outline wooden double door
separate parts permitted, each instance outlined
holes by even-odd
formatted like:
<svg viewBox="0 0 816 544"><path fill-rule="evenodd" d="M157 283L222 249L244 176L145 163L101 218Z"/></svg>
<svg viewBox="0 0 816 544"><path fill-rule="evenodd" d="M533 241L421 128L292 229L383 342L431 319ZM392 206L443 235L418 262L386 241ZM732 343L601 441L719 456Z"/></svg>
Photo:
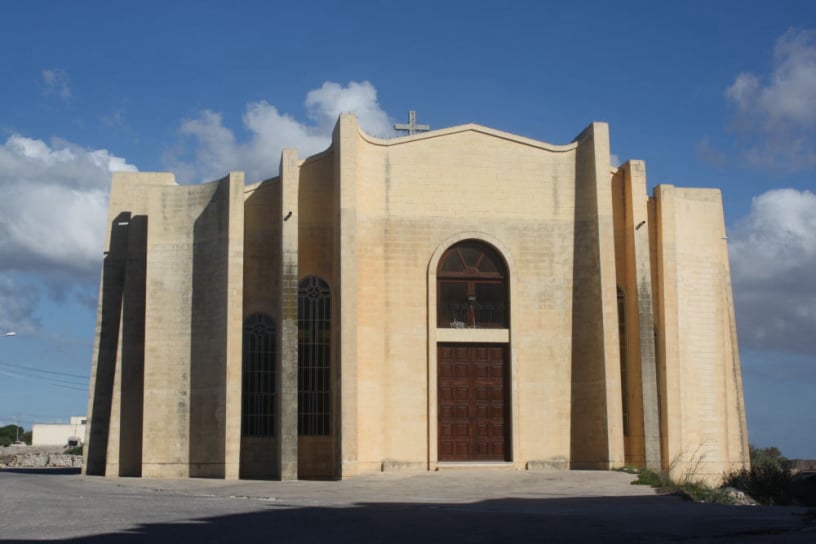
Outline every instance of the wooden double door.
<svg viewBox="0 0 816 544"><path fill-rule="evenodd" d="M509 380L508 350L505 344L449 343L439 343L437 356L438 378L438 461L510 461Z"/></svg>

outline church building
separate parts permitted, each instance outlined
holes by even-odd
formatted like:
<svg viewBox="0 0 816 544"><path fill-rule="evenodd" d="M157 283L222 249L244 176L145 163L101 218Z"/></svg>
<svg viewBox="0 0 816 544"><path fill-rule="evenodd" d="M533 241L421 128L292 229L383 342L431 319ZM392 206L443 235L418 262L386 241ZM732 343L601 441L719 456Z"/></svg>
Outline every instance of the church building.
<svg viewBox="0 0 816 544"><path fill-rule="evenodd" d="M115 173L112 180L90 391L84 473L96 475L166 478L336 479L380 471L431 471L462 468L523 470L606 469L629 466L671 471L674 476L714 480L725 471L748 465L747 434L721 192L659 185L649 196L643 161L611 165L608 125L594 122L567 145L554 145L474 124L423 132L383 140L362 132L354 115L342 114L327 150L301 159L294 150L283 150L278 177L247 185L241 171L204 185L177 185L171 173Z"/></svg>

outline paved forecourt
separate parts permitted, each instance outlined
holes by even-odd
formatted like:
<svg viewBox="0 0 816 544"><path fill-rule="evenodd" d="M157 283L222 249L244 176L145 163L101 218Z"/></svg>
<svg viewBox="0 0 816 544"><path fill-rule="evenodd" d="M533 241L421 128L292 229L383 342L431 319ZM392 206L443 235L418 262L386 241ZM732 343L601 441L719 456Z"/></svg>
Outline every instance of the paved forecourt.
<svg viewBox="0 0 816 544"><path fill-rule="evenodd" d="M677 497L658 496L648 487L630 485L633 476L624 473L600 471L527 472L519 471L457 471L419 474L387 473L362 476L340 481L232 481L201 479L167 480L89 477L57 471L3 470L0 475L0 542L50 540L69 542L173 542L184 541L207 542L272 539L284 542L408 542L427 541L490 542L520 539L527 541L574 542L590 541L621 542L687 539L696 542L812 542L816 536L805 508L739 507L695 504Z"/></svg>

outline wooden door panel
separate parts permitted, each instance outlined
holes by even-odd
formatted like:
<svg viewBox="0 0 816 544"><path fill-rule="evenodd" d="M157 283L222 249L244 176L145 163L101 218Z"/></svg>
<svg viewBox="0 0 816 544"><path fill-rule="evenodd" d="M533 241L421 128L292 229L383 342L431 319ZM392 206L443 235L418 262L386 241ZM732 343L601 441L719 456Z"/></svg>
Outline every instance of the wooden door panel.
<svg viewBox="0 0 816 544"><path fill-rule="evenodd" d="M469 401L471 392L466 384L458 384L453 390L453 401L459 403L465 403Z"/></svg>
<svg viewBox="0 0 816 544"><path fill-rule="evenodd" d="M506 345L468 344L439 344L438 349L438 457L440 461L507 460L508 427L505 421L508 413L504 408L507 401L506 377L508 368L506 362Z"/></svg>

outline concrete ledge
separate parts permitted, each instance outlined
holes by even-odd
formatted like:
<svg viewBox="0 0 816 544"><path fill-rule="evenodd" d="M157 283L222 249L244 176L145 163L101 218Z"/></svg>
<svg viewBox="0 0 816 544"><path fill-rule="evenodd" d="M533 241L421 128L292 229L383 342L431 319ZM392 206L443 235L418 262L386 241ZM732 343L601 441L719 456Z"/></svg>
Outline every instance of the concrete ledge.
<svg viewBox="0 0 816 544"><path fill-rule="evenodd" d="M381 467L381 472L409 472L426 471L426 463L421 461L409 461L387 460L383 460Z"/></svg>
<svg viewBox="0 0 816 544"><path fill-rule="evenodd" d="M514 464L511 462L441 462L437 464L437 471L479 470L481 471L488 470L515 470Z"/></svg>
<svg viewBox="0 0 816 544"><path fill-rule="evenodd" d="M526 467L527 471L544 471L569 470L569 461L563 457L557 457L547 460L532 460L527 462Z"/></svg>

